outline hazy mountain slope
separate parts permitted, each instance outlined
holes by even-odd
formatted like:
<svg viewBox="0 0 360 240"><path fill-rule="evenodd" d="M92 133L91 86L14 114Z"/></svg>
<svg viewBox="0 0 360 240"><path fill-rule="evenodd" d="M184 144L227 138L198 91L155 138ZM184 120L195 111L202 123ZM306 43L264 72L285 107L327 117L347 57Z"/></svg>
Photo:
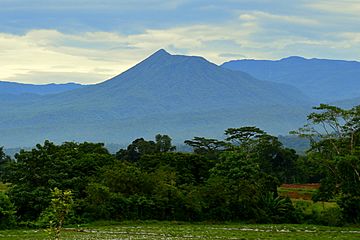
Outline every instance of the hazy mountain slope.
<svg viewBox="0 0 360 240"><path fill-rule="evenodd" d="M298 125L311 103L298 89L287 85L258 80L245 73L228 70L211 63L200 57L194 57L171 55L162 49L151 56L127 71L103 83L88 86L58 94L41 96L34 101L15 103L10 103L0 107L0 133L11 147L24 146L41 141L46 137L57 141L74 140L102 141L116 143L122 143L130 141L135 137L154 135L159 132L166 133L181 141L185 138L191 138L194 134L209 135L222 135L224 128L240 126L245 124L259 125L274 133L286 133Z"/></svg>
<svg viewBox="0 0 360 240"><path fill-rule="evenodd" d="M355 106L356 106L360 105L360 97L356 97L358 98L347 99L339 101L333 102L330 103L330 104L344 108L349 109Z"/></svg>
<svg viewBox="0 0 360 240"><path fill-rule="evenodd" d="M222 65L224 68L243 71L248 73L259 79L290 84L298 88L317 102L329 102L356 97L360 96L360 62L352 61L331 60L321 59L307 59L300 57L289 57L277 61L263 60L240 60L227 62Z"/></svg>
<svg viewBox="0 0 360 240"><path fill-rule="evenodd" d="M32 94L45 95L50 94L54 94L63 92L80 88L82 85L74 83L58 84L47 84L43 85L27 84L12 82L0 81L0 95L13 94L11 95Z"/></svg>
<svg viewBox="0 0 360 240"><path fill-rule="evenodd" d="M18 94L20 95L12 94L0 94L0 103L1 101L2 105L7 104L16 104L20 103L22 104L29 103L29 101L36 101L40 99L41 98L40 96L36 94L31 94L26 93L22 94Z"/></svg>
<svg viewBox="0 0 360 240"><path fill-rule="evenodd" d="M109 80L99 84L86 87L69 92L48 97L39 107L46 110L48 106L52 107L56 105L61 109L76 107L77 110L100 109L106 109L126 116L153 113L188 111L229 107L260 105L307 104L308 100L300 91L288 85L272 83L258 80L245 73L226 70L199 57L194 57L171 55L162 49L127 71Z"/></svg>
<svg viewBox="0 0 360 240"><path fill-rule="evenodd" d="M266 107L254 107L253 109L243 108L215 110L207 112L192 112L177 114L159 114L136 118L112 119L93 119L89 122L88 115L78 120L74 118L70 121L63 121L60 123L53 115L53 123L50 121L43 122L35 121L31 121L31 125L25 120L22 125L18 124L13 124L10 120L6 125L8 127L0 127L0 135L2 136L0 144L8 148L20 146L34 146L34 144L41 142L45 139L58 142L69 141L89 141L111 143L117 143L126 145L136 138L144 137L152 140L157 133L169 134L173 139L175 143L181 143L185 140L197 136L213 137L223 139L224 130L230 127L253 126L257 126L275 135L280 134L288 134L289 130L294 130L302 126L306 121L306 116L310 109L303 107L292 108L284 106L279 106L274 108ZM62 117L68 120L72 114Z"/></svg>

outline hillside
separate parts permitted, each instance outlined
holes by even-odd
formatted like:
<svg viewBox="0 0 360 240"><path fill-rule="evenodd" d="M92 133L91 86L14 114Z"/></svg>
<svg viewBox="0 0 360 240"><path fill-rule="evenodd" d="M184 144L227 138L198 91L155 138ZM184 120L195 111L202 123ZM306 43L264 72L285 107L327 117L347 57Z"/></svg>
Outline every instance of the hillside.
<svg viewBox="0 0 360 240"><path fill-rule="evenodd" d="M190 134L221 136L225 128L245 125L256 125L276 134L280 133L285 134L303 123L307 110L312 103L297 89L288 85L258 80L247 74L222 68L200 57L172 55L163 50L159 50L148 58L121 74L100 84L85 86L74 90L52 95L45 95L31 101L11 102L0 107L0 133L5 139L3 144L11 147L26 146L42 141L46 138L59 142L67 140L112 142L123 144L139 136L151 137L160 132L169 134L175 141L180 142L187 138L191 138Z"/></svg>
<svg viewBox="0 0 360 240"><path fill-rule="evenodd" d="M288 84L295 86L314 100L318 102L332 102L346 99L355 98L360 96L360 62L352 61L333 60L321 59L307 59L300 57L290 57L275 61L265 60L239 60L227 62L221 65L226 69L237 70L246 72L259 79Z"/></svg>

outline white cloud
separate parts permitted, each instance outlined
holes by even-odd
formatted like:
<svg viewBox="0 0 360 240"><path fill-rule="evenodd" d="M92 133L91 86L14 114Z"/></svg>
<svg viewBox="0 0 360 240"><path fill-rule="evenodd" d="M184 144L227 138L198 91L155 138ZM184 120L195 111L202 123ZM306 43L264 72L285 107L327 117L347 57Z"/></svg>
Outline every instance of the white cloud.
<svg viewBox="0 0 360 240"><path fill-rule="evenodd" d="M67 34L54 30L33 30L23 35L0 34L0 63L2 67L0 74L0 79L27 82L36 82L41 80L33 79L42 72L44 76L55 76L54 74L61 72L68 75L73 73L74 77L72 81L89 83L98 82L124 71L160 48L179 49L191 49L190 53L196 55L203 55L213 61L220 63L222 59L219 55L220 49L207 49L203 42L218 40L237 39L246 41L247 37L254 29L245 23L238 31L230 31L226 28L202 25L159 30L148 30L143 33L125 36L117 33L105 32L94 32L74 34ZM91 77L86 81L82 74L87 74L102 77L98 79ZM98 68L108 69L99 75ZM54 77L58 83L59 78ZM29 78L25 78L28 73Z"/></svg>
<svg viewBox="0 0 360 240"><path fill-rule="evenodd" d="M337 31L327 32L317 31L325 24L317 18L306 17L299 15L283 15L270 13L262 11L242 11L231 21L214 24L201 24L159 29L148 29L140 33L127 35L114 32L97 31L91 32L65 33L55 30L44 29L32 30L20 35L5 33L0 33L0 80L7 80L38 83L71 81L85 83L92 83L99 82L116 75L134 65L158 49L163 48L179 53L203 56L213 62L220 64L225 61L235 58L274 59L295 55L301 55L307 57L328 57L342 59L359 59L357 53L360 48L360 31Z"/></svg>
<svg viewBox="0 0 360 240"><path fill-rule="evenodd" d="M14 79L10 78L7 80L12 80L18 82L35 82L38 84L47 84L51 82L60 83L76 82L81 83L89 83L98 82L100 78L101 80L105 80L109 78L108 74L104 74L100 71L94 72L90 74L86 73L74 72L67 72L63 71L59 72L54 71L52 72L42 72L30 71L23 74L17 74Z"/></svg>
<svg viewBox="0 0 360 240"><path fill-rule="evenodd" d="M140 55L129 54L129 49L115 50L106 49L121 43L121 36L113 37L110 32L105 38L104 33L94 33L82 35L73 35L65 34L52 30L33 30L24 35L0 34L0 63L2 67L0 74L0 79L5 80L11 79L26 82L36 82L40 80L33 78L41 72L46 75L55 77L56 73L62 72L63 74L74 75L73 81L80 82L98 82L104 80L103 77L110 77L119 73L125 70L133 65L134 61L139 60ZM105 72L103 70L99 75L98 68L110 69ZM82 74L89 74L89 80L85 79ZM59 77L54 80L50 79L47 81L55 81L60 82ZM97 76L102 77L97 79L92 76ZM28 73L28 79L25 77ZM80 74L83 77L79 78Z"/></svg>
<svg viewBox="0 0 360 240"><path fill-rule="evenodd" d="M360 16L359 15L360 9L360 1L356 0L320 0L316 1L312 1L305 5L310 8L327 12L336 13L342 15L352 15L356 17Z"/></svg>
<svg viewBox="0 0 360 240"><path fill-rule="evenodd" d="M311 26L319 24L319 23L316 19L306 18L302 17L304 16L297 16L283 15L273 14L265 12L259 11L251 11L253 12L249 12L240 14L239 18L240 20L249 21L272 21L283 22L293 24L305 25L309 25Z"/></svg>
<svg viewBox="0 0 360 240"><path fill-rule="evenodd" d="M340 36L341 37L345 40L343 41L348 43L347 45L348 47L352 47L355 44L359 44L360 46L360 32L343 32L345 33L341 33Z"/></svg>

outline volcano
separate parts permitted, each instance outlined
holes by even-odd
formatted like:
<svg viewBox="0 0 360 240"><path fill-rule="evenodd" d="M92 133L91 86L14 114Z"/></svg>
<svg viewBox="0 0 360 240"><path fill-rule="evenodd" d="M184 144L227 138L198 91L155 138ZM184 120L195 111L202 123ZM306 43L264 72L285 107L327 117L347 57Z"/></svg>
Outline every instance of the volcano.
<svg viewBox="0 0 360 240"><path fill-rule="evenodd" d="M187 138L191 138L195 135L221 136L224 129L244 125L256 125L274 133L283 133L301 126L305 116L304 112L312 104L307 97L294 87L284 84L259 80L244 72L229 70L212 63L201 57L194 56L172 55L161 49L128 70L108 80L98 84L84 86L77 89L56 94L41 96L32 101L26 101L13 103L0 107L0 133L3 137L3 146L28 146L48 139L59 142L72 140L79 141L95 141L119 143L128 143L136 137L151 137L158 133L164 133L168 134L180 142Z"/></svg>

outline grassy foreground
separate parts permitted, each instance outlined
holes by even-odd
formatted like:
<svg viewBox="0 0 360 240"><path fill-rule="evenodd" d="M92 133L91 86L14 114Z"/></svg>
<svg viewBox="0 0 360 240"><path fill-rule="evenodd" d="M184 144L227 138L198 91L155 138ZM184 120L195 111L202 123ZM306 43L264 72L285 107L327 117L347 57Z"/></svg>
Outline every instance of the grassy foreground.
<svg viewBox="0 0 360 240"><path fill-rule="evenodd" d="M101 224L96 225L80 226L73 228L68 228L64 229L61 239L135 239L207 239L300 239L309 239L313 240L318 239L360 239L360 229L356 228L346 228L328 227L308 225L255 225L237 224L233 223L220 225L216 224L198 224L161 222L155 223L133 223L120 223L103 225ZM0 231L0 239L4 240L23 239L51 239L48 233L44 230L9 230L5 231Z"/></svg>

